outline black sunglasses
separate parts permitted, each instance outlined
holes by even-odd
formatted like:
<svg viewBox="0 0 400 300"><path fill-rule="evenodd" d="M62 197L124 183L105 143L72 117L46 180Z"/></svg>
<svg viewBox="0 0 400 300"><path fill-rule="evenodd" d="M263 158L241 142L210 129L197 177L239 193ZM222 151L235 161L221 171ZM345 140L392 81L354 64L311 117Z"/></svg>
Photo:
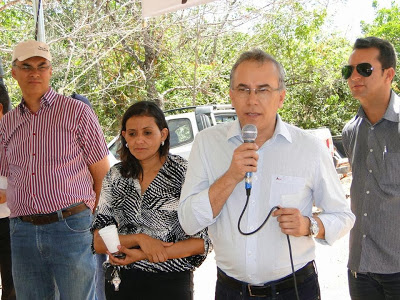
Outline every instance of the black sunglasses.
<svg viewBox="0 0 400 300"><path fill-rule="evenodd" d="M357 65L356 64L356 69L359 74L364 77L369 77L374 69L369 63L361 63ZM354 66L348 65L347 65L342 68L342 76L346 81L352 75L354 68ZM385 70L385 68L381 68L381 70Z"/></svg>

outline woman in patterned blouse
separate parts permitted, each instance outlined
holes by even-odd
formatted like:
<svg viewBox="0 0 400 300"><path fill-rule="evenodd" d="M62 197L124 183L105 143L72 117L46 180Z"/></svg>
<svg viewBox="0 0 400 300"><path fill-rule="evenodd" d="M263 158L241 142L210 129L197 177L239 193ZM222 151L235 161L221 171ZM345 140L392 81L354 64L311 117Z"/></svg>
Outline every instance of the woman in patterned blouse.
<svg viewBox="0 0 400 300"><path fill-rule="evenodd" d="M193 270L203 262L211 248L211 243L205 229L194 236L187 236L178 222L177 209L181 190L188 162L179 156L169 154L169 131L163 112L152 102L142 101L133 105L127 110L122 119L120 156L121 162L113 166L104 179L100 199L92 229L94 236L94 248L97 253L108 253L112 264L106 263L107 270L105 286L107 299L168 299L181 300L193 299ZM109 254L98 232L100 228L113 224L117 226L121 245L120 252L125 253L127 258L119 259ZM115 280L120 278L119 290L115 292Z"/></svg>

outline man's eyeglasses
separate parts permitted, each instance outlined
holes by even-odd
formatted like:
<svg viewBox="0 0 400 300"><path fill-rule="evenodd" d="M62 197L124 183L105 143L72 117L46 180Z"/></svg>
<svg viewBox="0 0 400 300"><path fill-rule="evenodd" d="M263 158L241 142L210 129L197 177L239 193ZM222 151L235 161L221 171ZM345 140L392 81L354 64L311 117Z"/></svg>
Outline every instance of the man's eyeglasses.
<svg viewBox="0 0 400 300"><path fill-rule="evenodd" d="M48 70L51 66L52 65L45 65L37 67L34 67L30 65L21 65L23 66L14 65L14 67L16 67L24 72L29 73L36 71L39 71L37 72L42 73Z"/></svg>
<svg viewBox="0 0 400 300"><path fill-rule="evenodd" d="M254 91L256 98L261 100L265 100L269 98L272 92L282 90L279 88L275 88L275 89L268 87L253 88L241 87L231 89L235 91L237 97L244 100L248 99L251 93L251 91Z"/></svg>
<svg viewBox="0 0 400 300"><path fill-rule="evenodd" d="M355 68L360 75L364 77L369 77L374 69L371 64L367 63L361 63L357 65L356 64ZM347 65L342 68L342 76L346 81L351 76L354 70L354 66L348 65ZM384 68L381 69L384 70Z"/></svg>

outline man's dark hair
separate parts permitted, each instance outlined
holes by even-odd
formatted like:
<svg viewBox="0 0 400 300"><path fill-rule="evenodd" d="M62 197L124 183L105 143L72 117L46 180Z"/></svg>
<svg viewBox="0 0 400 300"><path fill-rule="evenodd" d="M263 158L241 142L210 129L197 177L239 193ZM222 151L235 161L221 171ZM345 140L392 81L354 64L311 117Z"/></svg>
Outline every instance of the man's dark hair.
<svg viewBox="0 0 400 300"><path fill-rule="evenodd" d="M286 88L285 83L285 72L283 67L274 57L259 49L252 49L252 50L242 53L233 66L231 70L230 77L230 84L231 90L233 87L233 77L235 72L237 68L242 62L249 61L254 61L263 64L267 62L270 62L274 64L277 68L279 72L279 76L278 80L279 84L278 88L282 90Z"/></svg>
<svg viewBox="0 0 400 300"><path fill-rule="evenodd" d="M5 114L11 109L10 99L6 88L1 82L0 84L0 102L2 105L3 109L2 113Z"/></svg>
<svg viewBox="0 0 400 300"><path fill-rule="evenodd" d="M139 161L132 155L130 151L126 146L126 140L122 135L122 131L126 131L126 124L128 120L132 117L137 116L144 116L153 117L160 131L165 128L169 129L168 128L164 113L154 102L150 101L139 101L128 108L128 109L123 116L120 134L120 147L118 150L122 164L121 175L127 178L131 177L137 179L143 175L143 171ZM159 156L162 157L167 156L169 152L170 142L170 135L168 131L168 135L164 143L164 145L160 145L159 150Z"/></svg>
<svg viewBox="0 0 400 300"><path fill-rule="evenodd" d="M367 37L365 38L359 38L354 42L353 50L360 49L364 49L375 48L379 50L379 55L377 59L381 64L383 69L387 69L391 67L396 71L396 53L393 46L389 41L375 37Z"/></svg>

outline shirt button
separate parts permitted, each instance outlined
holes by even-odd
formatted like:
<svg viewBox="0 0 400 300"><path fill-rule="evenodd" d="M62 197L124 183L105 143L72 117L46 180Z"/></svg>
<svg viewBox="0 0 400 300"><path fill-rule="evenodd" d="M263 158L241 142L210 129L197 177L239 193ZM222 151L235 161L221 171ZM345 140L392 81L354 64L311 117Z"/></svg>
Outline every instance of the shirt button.
<svg viewBox="0 0 400 300"><path fill-rule="evenodd" d="M370 192L371 191L366 191L366 194L369 194Z"/></svg>
<svg viewBox="0 0 400 300"><path fill-rule="evenodd" d="M364 216L367 216L369 214L365 213L364 212Z"/></svg>
<svg viewBox="0 0 400 300"><path fill-rule="evenodd" d="M370 149L370 152L373 152L373 149Z"/></svg>
<svg viewBox="0 0 400 300"><path fill-rule="evenodd" d="M374 127L369 128L372 130L374 130Z"/></svg>
<svg viewBox="0 0 400 300"><path fill-rule="evenodd" d="M372 173L372 170L369 170L369 173Z"/></svg>
<svg viewBox="0 0 400 300"><path fill-rule="evenodd" d="M363 238L366 238L366 235L364 233Z"/></svg>

